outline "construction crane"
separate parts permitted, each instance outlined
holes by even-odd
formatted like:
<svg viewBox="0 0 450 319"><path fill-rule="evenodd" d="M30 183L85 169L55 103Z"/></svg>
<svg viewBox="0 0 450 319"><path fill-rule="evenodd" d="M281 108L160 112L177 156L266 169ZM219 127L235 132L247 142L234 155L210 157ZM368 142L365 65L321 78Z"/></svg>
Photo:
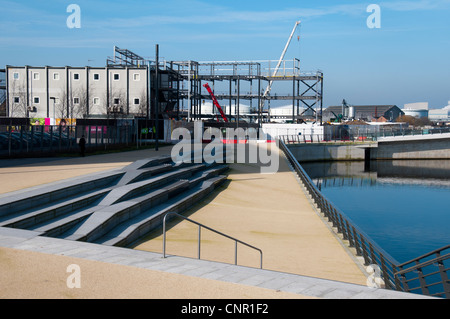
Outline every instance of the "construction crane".
<svg viewBox="0 0 450 319"><path fill-rule="evenodd" d="M207 90L211 96L214 104L217 108L224 121L224 122L228 122L228 120L221 107L213 93L208 83L207 83L203 85Z"/></svg>
<svg viewBox="0 0 450 319"><path fill-rule="evenodd" d="M289 37L284 49L278 62L272 76L275 77L281 64L283 60L287 50L290 44L292 38L295 32L297 27L301 22L302 21L296 21L296 22L292 31ZM261 100L261 101L262 106L264 103L264 99L268 94L270 92L273 81L269 81L269 83L265 91Z"/></svg>

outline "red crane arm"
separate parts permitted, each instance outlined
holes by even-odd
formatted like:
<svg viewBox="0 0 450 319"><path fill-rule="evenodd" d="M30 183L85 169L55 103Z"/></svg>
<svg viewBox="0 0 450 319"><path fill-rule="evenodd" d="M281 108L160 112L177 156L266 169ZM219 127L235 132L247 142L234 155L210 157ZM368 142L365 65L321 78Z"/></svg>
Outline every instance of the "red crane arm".
<svg viewBox="0 0 450 319"><path fill-rule="evenodd" d="M203 85L207 90L211 96L213 100L214 105L217 107L222 117L225 122L228 122L228 120L225 115L220 105L214 95L211 89L208 84L209 83L207 83Z"/></svg>

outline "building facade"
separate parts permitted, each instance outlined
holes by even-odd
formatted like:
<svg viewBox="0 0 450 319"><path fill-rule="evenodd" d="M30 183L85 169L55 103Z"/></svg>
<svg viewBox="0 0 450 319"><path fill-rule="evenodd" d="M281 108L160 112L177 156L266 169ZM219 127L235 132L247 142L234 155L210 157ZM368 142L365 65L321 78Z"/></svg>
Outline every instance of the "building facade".
<svg viewBox="0 0 450 319"><path fill-rule="evenodd" d="M100 118L146 116L148 111L149 103L148 78L148 67L58 67L6 66L7 97L6 102L6 116L11 117L44 118L54 119L59 118Z"/></svg>

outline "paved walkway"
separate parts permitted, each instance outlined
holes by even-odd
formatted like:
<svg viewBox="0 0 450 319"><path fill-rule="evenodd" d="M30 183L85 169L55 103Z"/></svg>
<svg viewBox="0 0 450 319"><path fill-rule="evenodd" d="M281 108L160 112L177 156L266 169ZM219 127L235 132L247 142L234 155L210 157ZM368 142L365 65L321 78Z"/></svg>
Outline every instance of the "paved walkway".
<svg viewBox="0 0 450 319"><path fill-rule="evenodd" d="M169 254L184 255L179 257L162 258L160 234L156 233L133 249L119 248L37 236L33 232L0 228L0 298L239 298L420 298L421 296L365 287L366 277L356 261L333 234L312 208L287 163L282 158L278 174L259 175L256 166L248 164L232 164L229 177L230 181L223 189L189 212L191 218L261 248L264 253L264 270L257 269L258 257L251 254L239 254L238 266L231 265L234 245L204 233L205 245L201 247L205 259L224 261L218 262L188 258L195 255L195 243L186 249L187 240L184 236L189 228L185 223L174 224L169 233ZM138 151L46 161L41 159L35 161L23 160L24 166L17 160L12 167L5 160L0 166L1 185L0 194L105 170L120 168L137 160L151 157L156 154L153 150ZM68 276L67 267L70 263L80 265L82 287L78 289L68 289L66 282ZM170 154L170 148L160 148L158 155Z"/></svg>

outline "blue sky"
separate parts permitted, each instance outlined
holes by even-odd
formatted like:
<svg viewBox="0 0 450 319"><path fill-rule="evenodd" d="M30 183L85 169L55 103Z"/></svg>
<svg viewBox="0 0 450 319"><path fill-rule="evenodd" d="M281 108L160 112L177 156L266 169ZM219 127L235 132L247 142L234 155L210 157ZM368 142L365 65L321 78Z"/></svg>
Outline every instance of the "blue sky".
<svg viewBox="0 0 450 319"><path fill-rule="evenodd" d="M340 104L344 97L349 104L395 104L402 107L404 103L429 102L432 109L445 106L450 99L450 0L337 1L327 0L310 1L292 0L227 1L181 0L156 1L150 0L112 1L77 0L65 1L0 1L1 12L0 25L0 65L23 65L82 66L87 65L104 66L107 57L112 55L114 45L131 50L145 57L153 58L156 42L160 47L160 56L168 60L226 61L235 60L278 60L295 22L300 19L302 23L298 31L301 37L299 42L296 34L285 58L300 58L304 71L322 70L324 74L324 106ZM73 3L81 7L81 29L69 29L65 23L69 14L65 9ZM381 29L370 29L365 22L370 14L365 10L371 2L381 7Z"/></svg>

